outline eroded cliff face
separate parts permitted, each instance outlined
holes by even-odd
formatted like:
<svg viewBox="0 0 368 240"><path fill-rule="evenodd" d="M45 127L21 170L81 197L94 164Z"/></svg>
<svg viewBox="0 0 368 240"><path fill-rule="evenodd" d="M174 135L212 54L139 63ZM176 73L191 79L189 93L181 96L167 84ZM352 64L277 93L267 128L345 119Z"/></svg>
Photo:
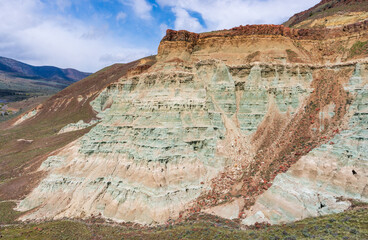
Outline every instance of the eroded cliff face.
<svg viewBox="0 0 368 240"><path fill-rule="evenodd" d="M322 40L321 36L301 32L302 37L282 27L267 26L257 32L242 28L225 33L198 35L186 32L169 32L160 45L156 64L143 73L132 73L106 88L91 104L101 120L90 132L46 160L40 170L48 172L48 176L18 206L18 210L31 210L21 219L33 219L100 216L118 221L130 221L145 224L164 223L171 219L180 220L196 212L204 212L232 219L242 217L244 225L259 222L279 223L344 210L350 205L344 198L351 198L367 201L367 168L365 142L368 75L366 59L349 57L347 51L354 43L352 39L364 41L368 38L365 24L345 32L332 33L333 38ZM344 51L333 49L335 45L344 46Z"/></svg>
<svg viewBox="0 0 368 240"><path fill-rule="evenodd" d="M263 222L274 223L294 221L308 217L340 212L350 207L349 198L367 202L368 198L367 141L367 117L368 105L367 65L357 64L354 73L348 83L344 83L344 89L354 100L349 104L349 108L340 127L334 130L335 135L327 142L315 148L303 157L285 173L278 175L275 179L271 188L260 196L250 210L245 213L247 217L243 220L243 224L253 224L257 222ZM335 116L336 106L332 106L329 110L320 112L319 120Z"/></svg>

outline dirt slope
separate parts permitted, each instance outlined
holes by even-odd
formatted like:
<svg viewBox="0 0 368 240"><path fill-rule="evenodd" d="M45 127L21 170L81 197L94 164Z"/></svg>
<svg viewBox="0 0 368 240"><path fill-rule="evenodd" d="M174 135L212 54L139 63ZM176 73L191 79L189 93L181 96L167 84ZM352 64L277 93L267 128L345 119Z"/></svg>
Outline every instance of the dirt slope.
<svg viewBox="0 0 368 240"><path fill-rule="evenodd" d="M319 4L305 11L298 13L293 16L286 22L282 25L289 27L300 28L318 28L339 26L349 24L355 23L359 21L363 21L367 19L368 4L368 0L322 0Z"/></svg>

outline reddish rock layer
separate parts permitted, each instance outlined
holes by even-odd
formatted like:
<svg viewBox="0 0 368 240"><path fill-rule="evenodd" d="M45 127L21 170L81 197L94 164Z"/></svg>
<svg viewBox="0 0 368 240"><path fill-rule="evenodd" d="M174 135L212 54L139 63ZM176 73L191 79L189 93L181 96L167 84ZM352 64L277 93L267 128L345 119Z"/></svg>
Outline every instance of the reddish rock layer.
<svg viewBox="0 0 368 240"><path fill-rule="evenodd" d="M194 42L198 40L199 36L199 34L190 32L185 30L175 31L176 30L167 29L166 34L166 36L161 40L164 41L181 41Z"/></svg>
<svg viewBox="0 0 368 240"><path fill-rule="evenodd" d="M170 41L182 41L195 43L200 39L215 37L226 37L246 35L262 35L285 36L293 39L314 40L321 40L329 38L334 38L339 37L346 36L352 33L368 30L368 20L361 22L352 24L337 28L331 29L323 28L325 29L294 29L280 25L250 25L235 27L229 30L225 30L216 32L200 33L200 34L189 32L184 30L176 31L169 29L167 30L166 35L161 42Z"/></svg>

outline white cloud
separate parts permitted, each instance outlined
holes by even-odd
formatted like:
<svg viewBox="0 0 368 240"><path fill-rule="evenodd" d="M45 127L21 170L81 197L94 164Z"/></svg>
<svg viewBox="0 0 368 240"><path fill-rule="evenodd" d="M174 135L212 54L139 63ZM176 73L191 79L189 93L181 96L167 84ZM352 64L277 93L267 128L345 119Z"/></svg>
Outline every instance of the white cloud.
<svg viewBox="0 0 368 240"><path fill-rule="evenodd" d="M152 51L142 48L133 47L125 43L123 39L117 39L108 28L108 26L96 27L92 24L85 23L70 17L59 16L43 12L46 8L45 4L39 0L0 0L0 56L9 57L35 65L52 65L65 68L70 67L76 68L80 70L93 72L106 66L114 63L117 59L121 62L128 62L152 53ZM114 59L103 57L108 55L120 57Z"/></svg>
<svg viewBox="0 0 368 240"><path fill-rule="evenodd" d="M17 0L11 1L0 1L0 28L2 32L9 33L13 30L22 30L32 26L38 23L43 20L34 16L35 15L40 14L40 9L44 6L39 0L21 1Z"/></svg>
<svg viewBox="0 0 368 240"><path fill-rule="evenodd" d="M71 0L56 0L55 3L60 10L63 11L68 8L72 5Z"/></svg>
<svg viewBox="0 0 368 240"><path fill-rule="evenodd" d="M102 62L110 63L123 62L128 58L128 59L132 59L136 60L140 58L141 57L137 56L137 53L135 49L122 49L123 54L121 53L107 53L101 56L100 56L99 60ZM148 51L144 52L143 51L144 56L148 56L153 54Z"/></svg>
<svg viewBox="0 0 368 240"><path fill-rule="evenodd" d="M119 12L116 17L116 19L118 22L123 21L124 21L127 16L128 15L124 12Z"/></svg>
<svg viewBox="0 0 368 240"><path fill-rule="evenodd" d="M145 1L147 0L120 0L121 3L125 5L131 6L133 10L137 17L142 18L140 19L148 20L152 19L151 13L152 7L153 6Z"/></svg>
<svg viewBox="0 0 368 240"><path fill-rule="evenodd" d="M203 19L207 27L207 30L216 30L230 28L240 25L270 23L279 24L286 20L294 14L316 5L321 0L306 0L302 1L288 0L157 0L157 3L161 6L166 6L173 7L173 12L178 16L176 13L177 9L183 9L199 13Z"/></svg>
<svg viewBox="0 0 368 240"><path fill-rule="evenodd" d="M196 32L200 32L204 30L200 23L198 19L191 16L190 15L185 9L179 7L175 7L173 10L174 14L175 12L176 19L174 25L175 23L175 29L180 30L186 30Z"/></svg>

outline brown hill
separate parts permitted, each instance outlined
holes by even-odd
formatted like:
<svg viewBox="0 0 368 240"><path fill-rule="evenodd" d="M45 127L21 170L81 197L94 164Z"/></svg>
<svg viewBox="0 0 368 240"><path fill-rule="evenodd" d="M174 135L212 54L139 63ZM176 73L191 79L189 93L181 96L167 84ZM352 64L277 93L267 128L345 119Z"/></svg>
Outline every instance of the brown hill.
<svg viewBox="0 0 368 240"><path fill-rule="evenodd" d="M318 28L339 26L343 25L350 24L368 19L368 0L322 0L320 3L313 7L300 13L298 13L293 16L286 22L282 25L289 27L300 28L311 28L309 27Z"/></svg>
<svg viewBox="0 0 368 240"><path fill-rule="evenodd" d="M38 80L42 79L47 80L51 82L56 82L60 83L65 84L65 86L69 85L74 82L76 82L92 74L79 71L71 68L65 69L61 69L56 67L50 66L34 66L20 62L10 58L0 57L0 70L1 72L9 74L9 76L12 76L21 78Z"/></svg>

